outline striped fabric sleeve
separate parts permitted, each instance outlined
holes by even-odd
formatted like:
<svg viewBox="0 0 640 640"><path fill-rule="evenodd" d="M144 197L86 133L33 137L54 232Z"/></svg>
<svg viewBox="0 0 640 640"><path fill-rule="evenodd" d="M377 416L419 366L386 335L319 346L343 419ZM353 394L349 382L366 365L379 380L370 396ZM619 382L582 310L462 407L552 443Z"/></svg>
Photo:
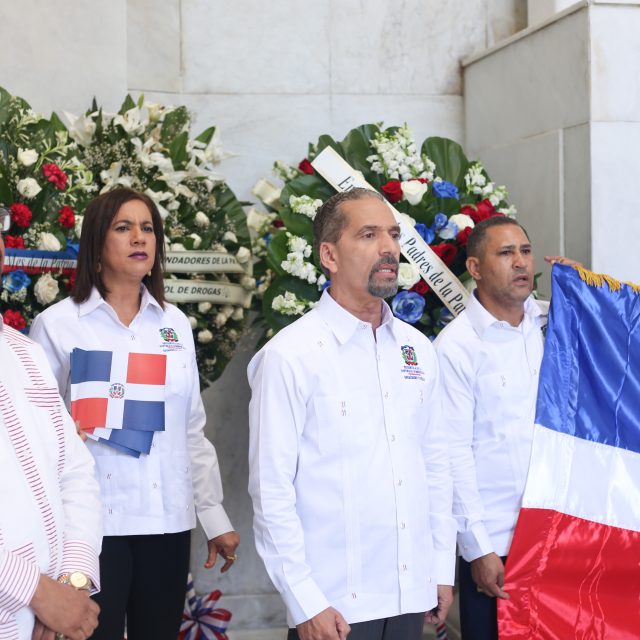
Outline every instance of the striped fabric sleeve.
<svg viewBox="0 0 640 640"><path fill-rule="evenodd" d="M94 549L88 544L82 541L74 540L65 540L63 548L63 556L61 573L71 573L78 571L87 575L91 580L93 584L92 594L97 593L100 589L98 556Z"/></svg>
<svg viewBox="0 0 640 640"><path fill-rule="evenodd" d="M0 552L0 623L8 622L19 610L29 605L37 587L40 576L40 570L34 562L16 553L4 550Z"/></svg>

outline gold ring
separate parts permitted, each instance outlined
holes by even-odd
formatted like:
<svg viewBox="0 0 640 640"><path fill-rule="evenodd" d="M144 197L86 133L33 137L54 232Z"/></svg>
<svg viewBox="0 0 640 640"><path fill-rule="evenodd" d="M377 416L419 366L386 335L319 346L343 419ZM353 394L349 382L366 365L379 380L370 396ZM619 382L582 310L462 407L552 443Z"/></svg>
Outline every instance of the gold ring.
<svg viewBox="0 0 640 640"><path fill-rule="evenodd" d="M232 555L225 556L226 560L231 561L236 561L238 558L236 554L232 554Z"/></svg>

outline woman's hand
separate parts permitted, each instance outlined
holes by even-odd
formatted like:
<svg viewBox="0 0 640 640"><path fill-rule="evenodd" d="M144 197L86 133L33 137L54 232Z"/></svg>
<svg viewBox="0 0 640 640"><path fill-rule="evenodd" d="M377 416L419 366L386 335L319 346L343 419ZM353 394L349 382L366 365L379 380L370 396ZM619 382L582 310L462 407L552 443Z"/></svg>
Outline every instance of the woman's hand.
<svg viewBox="0 0 640 640"><path fill-rule="evenodd" d="M239 544L240 540L239 533L232 531L220 535L208 541L208 556L204 566L207 570L215 565L218 553L224 558L225 562L221 569L221 573L228 571L237 559L235 551Z"/></svg>

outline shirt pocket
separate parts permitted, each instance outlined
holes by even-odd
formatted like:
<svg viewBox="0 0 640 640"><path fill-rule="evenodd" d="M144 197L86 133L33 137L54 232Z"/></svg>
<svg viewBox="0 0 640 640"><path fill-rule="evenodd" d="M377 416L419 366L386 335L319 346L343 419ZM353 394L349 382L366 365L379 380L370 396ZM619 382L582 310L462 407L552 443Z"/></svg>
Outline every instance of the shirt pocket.
<svg viewBox="0 0 640 640"><path fill-rule="evenodd" d="M376 401L369 393L349 391L349 395L338 394L315 398L313 402L317 428L317 438L320 451L325 453L346 450L350 452L357 451L372 437L372 403Z"/></svg>
<svg viewBox="0 0 640 640"><path fill-rule="evenodd" d="M193 352L181 351L179 352L171 352L167 354L166 394L177 396L190 396L192 391L193 382L192 377L193 373L192 362L194 356Z"/></svg>
<svg viewBox="0 0 640 640"><path fill-rule="evenodd" d="M170 459L169 466L171 473L166 475L171 477L165 479L165 484L170 483L165 492L165 503L166 509L168 514L183 513L193 508L193 487L190 462L189 456L185 454L173 454Z"/></svg>
<svg viewBox="0 0 640 640"><path fill-rule="evenodd" d="M476 418L482 422L495 423L500 433L492 434L504 438L504 425L515 420L519 420L528 414L530 404L531 387L535 382L523 376L519 376L514 373L503 372L485 375L478 378L475 396L477 400L476 409ZM495 420L496 415L500 416L500 420Z"/></svg>

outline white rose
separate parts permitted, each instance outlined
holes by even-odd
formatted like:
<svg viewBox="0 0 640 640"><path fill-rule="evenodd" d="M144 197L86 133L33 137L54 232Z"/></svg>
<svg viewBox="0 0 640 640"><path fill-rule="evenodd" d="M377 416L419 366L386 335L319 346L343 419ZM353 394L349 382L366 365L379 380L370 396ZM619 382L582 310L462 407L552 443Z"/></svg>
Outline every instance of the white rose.
<svg viewBox="0 0 640 640"><path fill-rule="evenodd" d="M244 311L242 307L236 307L231 317L231 319L235 321L239 321L243 319L244 315Z"/></svg>
<svg viewBox="0 0 640 640"><path fill-rule="evenodd" d="M198 332L197 337L197 339L199 343L206 344L212 341L213 337L213 336L212 332L207 329Z"/></svg>
<svg viewBox="0 0 640 640"><path fill-rule="evenodd" d="M183 244L179 243L172 243L171 246L171 251L177 252L181 252L186 251L186 249Z"/></svg>
<svg viewBox="0 0 640 640"><path fill-rule="evenodd" d="M24 149L19 149L17 155L18 160L23 166L27 167L32 165L38 160L38 155L36 151L32 149L22 150Z"/></svg>
<svg viewBox="0 0 640 640"><path fill-rule="evenodd" d="M215 327L219 328L225 325L227 321L227 319L226 315L222 313L218 313L215 317L214 321Z"/></svg>
<svg viewBox="0 0 640 640"><path fill-rule="evenodd" d="M251 229L257 232L261 232L265 223L269 220L269 216L265 213L259 210L252 206L247 213L247 226Z"/></svg>
<svg viewBox="0 0 640 640"><path fill-rule="evenodd" d="M459 232L466 228L474 228L475 225L472 218L465 214L455 214L448 219L452 222L457 226Z"/></svg>
<svg viewBox="0 0 640 640"><path fill-rule="evenodd" d="M236 255L237 260L242 264L248 262L251 257L251 253L249 249L245 247L240 247Z"/></svg>
<svg viewBox="0 0 640 640"><path fill-rule="evenodd" d="M191 316L188 317L192 329L195 329L197 326L197 320L195 317Z"/></svg>
<svg viewBox="0 0 640 640"><path fill-rule="evenodd" d="M261 200L266 204L270 206L274 206L279 203L279 201L281 190L267 180L263 179L259 179L252 189L252 194Z"/></svg>
<svg viewBox="0 0 640 640"><path fill-rule="evenodd" d="M59 284L49 273L45 273L39 278L34 286L34 293L38 302L43 305L50 305L55 299L59 292Z"/></svg>
<svg viewBox="0 0 640 640"><path fill-rule="evenodd" d="M17 184L17 189L20 194L24 197L28 199L34 198L42 190L35 179L31 178L27 178L20 180Z"/></svg>
<svg viewBox="0 0 640 640"><path fill-rule="evenodd" d="M198 211L195 216L194 222L197 227L204 228L208 227L210 223L208 216L202 211Z"/></svg>
<svg viewBox="0 0 640 640"><path fill-rule="evenodd" d="M428 188L428 185L418 180L408 180L410 181L401 182L401 189L403 194L403 198L408 201L411 205L415 205L419 204Z"/></svg>
<svg viewBox="0 0 640 640"><path fill-rule="evenodd" d="M209 302L202 302L198 304L198 311L203 314L209 312L213 305Z"/></svg>
<svg viewBox="0 0 640 640"><path fill-rule="evenodd" d="M398 273L398 286L405 289L409 289L410 288L419 281L420 277L417 267L412 264L403 262L399 264Z"/></svg>
<svg viewBox="0 0 640 640"><path fill-rule="evenodd" d="M40 234L37 248L41 250L52 251L61 251L61 244L54 234L44 232Z"/></svg>
<svg viewBox="0 0 640 640"><path fill-rule="evenodd" d="M234 307L230 305L225 305L221 307L221 312L225 315L227 319L232 315L234 311Z"/></svg>
<svg viewBox="0 0 640 640"><path fill-rule="evenodd" d="M188 237L193 239L193 249L197 249L201 246L202 241L201 237L197 234L193 233L188 235Z"/></svg>
<svg viewBox="0 0 640 640"><path fill-rule="evenodd" d="M255 290L256 286L256 279L250 276L246 275L241 278L240 284L243 288L249 291Z"/></svg>
<svg viewBox="0 0 640 640"><path fill-rule="evenodd" d="M223 237L223 241L229 241L235 243L237 243L237 238L236 234L230 231L228 231L224 233Z"/></svg>

